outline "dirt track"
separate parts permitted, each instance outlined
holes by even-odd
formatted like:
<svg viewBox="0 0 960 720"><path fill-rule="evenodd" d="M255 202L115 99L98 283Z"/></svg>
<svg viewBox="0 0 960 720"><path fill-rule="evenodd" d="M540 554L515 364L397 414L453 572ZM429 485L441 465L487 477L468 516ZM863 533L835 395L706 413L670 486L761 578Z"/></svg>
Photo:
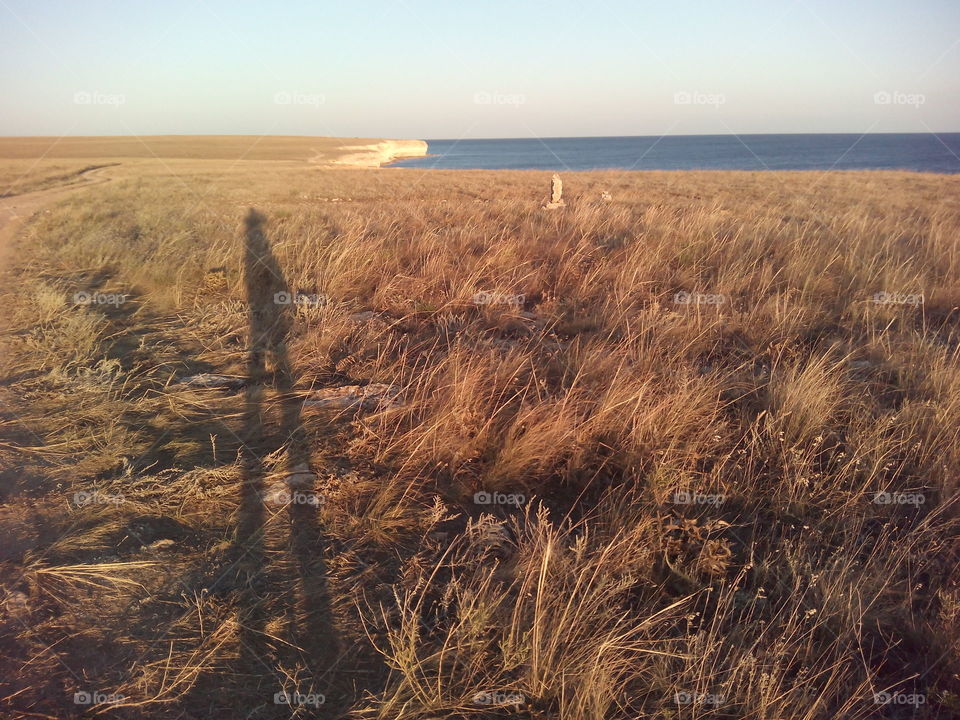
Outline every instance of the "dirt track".
<svg viewBox="0 0 960 720"><path fill-rule="evenodd" d="M79 180L65 185L0 199L0 270L6 269L7 263L14 250L14 241L17 231L24 222L40 209L51 202L87 187L112 181L114 178L104 173L116 166L107 166L83 171L76 176Z"/></svg>

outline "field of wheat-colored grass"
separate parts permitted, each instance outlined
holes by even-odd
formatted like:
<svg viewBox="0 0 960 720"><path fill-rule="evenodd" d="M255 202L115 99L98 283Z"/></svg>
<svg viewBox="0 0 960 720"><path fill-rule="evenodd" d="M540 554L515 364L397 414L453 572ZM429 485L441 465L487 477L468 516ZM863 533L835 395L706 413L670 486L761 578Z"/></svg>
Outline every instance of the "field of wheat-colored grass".
<svg viewBox="0 0 960 720"><path fill-rule="evenodd" d="M115 696L91 708L116 718L361 717L395 720L511 717L574 720L653 718L933 718L960 715L960 535L960 178L909 173L590 172L564 175L565 209L545 211L550 173L501 171L327 170L286 163L144 162L62 201L23 228L20 260L8 279L2 399L9 407L1 448L4 607L1 707L28 717L79 717L74 692ZM321 401L346 385L382 389L382 398L349 407ZM237 381L214 389L184 381L202 373Z"/></svg>

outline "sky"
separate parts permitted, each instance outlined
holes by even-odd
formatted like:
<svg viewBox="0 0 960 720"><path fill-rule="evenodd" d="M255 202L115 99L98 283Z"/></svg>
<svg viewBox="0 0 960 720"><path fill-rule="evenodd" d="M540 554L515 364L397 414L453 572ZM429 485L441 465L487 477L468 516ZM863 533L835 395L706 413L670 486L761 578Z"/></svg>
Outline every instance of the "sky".
<svg viewBox="0 0 960 720"><path fill-rule="evenodd" d="M960 132L960 1L956 0L517 0L287 0L271 3L253 0L0 0L0 135L252 134L411 138L539 137L810 132Z"/></svg>

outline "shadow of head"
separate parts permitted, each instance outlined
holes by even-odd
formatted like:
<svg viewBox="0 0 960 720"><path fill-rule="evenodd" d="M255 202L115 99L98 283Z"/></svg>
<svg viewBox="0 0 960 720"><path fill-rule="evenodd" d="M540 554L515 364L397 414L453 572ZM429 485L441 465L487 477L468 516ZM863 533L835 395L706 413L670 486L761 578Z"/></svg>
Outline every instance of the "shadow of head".
<svg viewBox="0 0 960 720"><path fill-rule="evenodd" d="M289 289L265 232L266 217L251 207L245 218L244 281L250 317L251 338L254 348L259 349L281 343L289 328L287 311L290 300Z"/></svg>

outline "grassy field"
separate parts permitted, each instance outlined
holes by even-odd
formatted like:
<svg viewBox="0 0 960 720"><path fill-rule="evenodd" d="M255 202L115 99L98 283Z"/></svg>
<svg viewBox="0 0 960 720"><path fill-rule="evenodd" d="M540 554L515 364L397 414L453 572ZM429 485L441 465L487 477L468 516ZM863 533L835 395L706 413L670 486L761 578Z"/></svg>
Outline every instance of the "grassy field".
<svg viewBox="0 0 960 720"><path fill-rule="evenodd" d="M960 447L960 178L908 173L589 172L564 175L565 209L546 211L550 173L325 169L292 162L126 159L107 153L109 182L83 189L40 213L21 231L21 253L6 282L0 453L3 615L0 660L0 716L15 718L443 718L682 719L948 718L960 715L960 585L957 505Z"/></svg>
<svg viewBox="0 0 960 720"><path fill-rule="evenodd" d="M124 137L0 137L0 159L74 158L100 159L109 158L141 158L221 160L232 161L238 159L274 161L287 160L307 160L316 155L336 156L345 147L378 143L378 139L362 138L334 138L287 136L190 136L186 135L132 136Z"/></svg>
<svg viewBox="0 0 960 720"><path fill-rule="evenodd" d="M265 168L287 168L313 164L324 166L335 164L376 165L377 161L390 162L390 144L408 145L420 141L396 141L366 138L338 138L283 136L131 136L124 137L0 137L0 199L37 191L66 186L78 182L83 174L102 167L123 167L112 174L131 177L158 172L168 177L207 171L217 178L236 169L250 176Z"/></svg>

